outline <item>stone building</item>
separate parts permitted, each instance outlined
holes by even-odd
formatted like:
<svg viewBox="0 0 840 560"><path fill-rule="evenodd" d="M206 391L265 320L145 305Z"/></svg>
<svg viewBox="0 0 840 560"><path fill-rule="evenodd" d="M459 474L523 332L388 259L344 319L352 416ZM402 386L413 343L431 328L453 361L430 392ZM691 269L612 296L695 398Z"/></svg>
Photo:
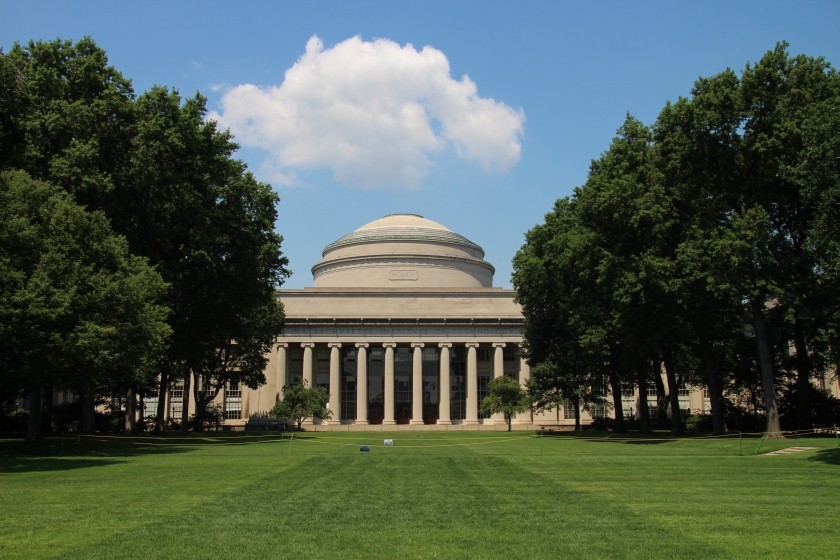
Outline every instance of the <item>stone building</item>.
<svg viewBox="0 0 840 560"><path fill-rule="evenodd" d="M285 308L286 326L268 363L266 386L242 395L243 418L254 419L267 412L281 395L281 388L299 379L329 389L332 420L313 422L319 426L352 429L399 425L438 427L457 426L477 428L504 425L500 418L481 418L478 407L492 378L507 374L524 383L529 374L528 365L519 355L523 319L512 290L492 287L494 270L480 246L434 221L412 214L393 214L369 223L325 246L322 259L312 267L314 286L302 289L279 290ZM530 426L530 414L514 421Z"/></svg>
<svg viewBox="0 0 840 560"><path fill-rule="evenodd" d="M531 370L521 355L523 317L512 290L493 287L494 267L484 259L482 247L432 220L413 214L392 214L371 222L325 246L321 260L312 267L313 287L278 291L286 313L285 332L277 339L265 372L267 383L256 390L229 385L217 399L229 428L269 422L268 413L282 394L282 388L302 379L310 386L323 386L329 391L331 420L310 419L305 425L321 430L425 429L430 430L506 430L503 417L482 417L478 411L492 379L506 374L525 384ZM523 413L513 420L514 429L531 429L548 424L574 427L574 410L568 406L540 414ZM646 399L654 418L657 411L657 386L652 382L643 391L629 384L621 394L624 416L636 416L640 399ZM678 390L682 413L709 413L710 403L704 390L683 386ZM169 393L168 417L180 419L183 387L175 385ZM608 406L581 413L583 423L613 414ZM146 411L154 411L157 399L146 399ZM837 380L830 381L832 393L837 393Z"/></svg>

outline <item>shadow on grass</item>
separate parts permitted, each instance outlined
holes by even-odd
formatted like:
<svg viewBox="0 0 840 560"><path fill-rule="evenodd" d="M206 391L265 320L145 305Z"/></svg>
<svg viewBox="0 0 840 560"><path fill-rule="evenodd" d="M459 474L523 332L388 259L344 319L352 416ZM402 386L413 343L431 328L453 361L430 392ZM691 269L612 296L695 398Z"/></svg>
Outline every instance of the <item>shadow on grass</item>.
<svg viewBox="0 0 840 560"><path fill-rule="evenodd" d="M836 448L834 449L824 449L816 451L808 460L811 461L821 462L833 465L840 465L840 448Z"/></svg>
<svg viewBox="0 0 840 560"><path fill-rule="evenodd" d="M85 436L51 436L30 442L20 439L0 439L0 473L11 473L67 470L103 466L123 462L119 459L138 456L185 453L201 448L217 446L244 445L266 442L280 443L284 440L291 440L290 436L277 433L263 433L259 435L220 433L199 433L195 434L166 434L154 436L127 436L106 434ZM293 440L314 438L314 436L295 432Z"/></svg>
<svg viewBox="0 0 840 560"><path fill-rule="evenodd" d="M647 434L633 433L602 432L594 431L572 431L564 432L545 432L540 437L552 437L570 439L579 439L585 441L597 443L615 443L628 444L651 445L666 443L681 436L673 436L664 433L660 434L652 433Z"/></svg>

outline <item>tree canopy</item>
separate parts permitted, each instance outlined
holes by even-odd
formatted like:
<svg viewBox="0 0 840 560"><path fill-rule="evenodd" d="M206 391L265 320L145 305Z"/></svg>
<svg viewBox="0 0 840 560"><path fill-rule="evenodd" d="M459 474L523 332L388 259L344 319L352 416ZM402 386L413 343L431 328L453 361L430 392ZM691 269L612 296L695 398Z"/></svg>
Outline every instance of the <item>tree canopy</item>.
<svg viewBox="0 0 840 560"><path fill-rule="evenodd" d="M330 419L332 414L329 408L329 393L322 387L309 387L301 380L283 389L283 398L276 403L270 412L271 416L286 423L295 422L299 430L305 419L311 417L326 420Z"/></svg>
<svg viewBox="0 0 840 560"><path fill-rule="evenodd" d="M503 413L509 430L511 432L512 419L515 415L528 410L530 405L527 394L516 379L503 375L490 381L487 394L482 401L480 407L481 413L486 415Z"/></svg>
<svg viewBox="0 0 840 560"><path fill-rule="evenodd" d="M543 223L528 232L525 243L514 259L513 282L524 313L527 354L536 375L534 385L558 389L566 400L587 394L587 387L599 385L599 376L609 378L618 423L621 416L620 383L635 383L640 390L639 420L643 430L648 422L644 390L666 370L669 396L675 398L678 382L707 388L716 432L724 431L727 397L759 386L766 433L776 435L782 431L777 399L798 387L795 417L784 420L789 426L810 427L812 416L806 390L815 376L825 376L837 359L837 229L826 217L836 211L838 175L837 108L840 101L840 79L825 59L789 54L783 42L738 74L731 70L696 81L691 96L666 104L652 128L628 115L608 150L591 165L588 181L571 196L558 201ZM678 400L670 399L671 415L679 419Z"/></svg>
<svg viewBox="0 0 840 560"><path fill-rule="evenodd" d="M59 231L6 230L11 247L28 243L30 256L18 250L2 264L13 270L26 270L34 256L44 254L55 270L42 282L56 294L16 302L21 306L51 305L80 322L86 311L59 299L63 281L75 296L96 294L105 314L110 303L111 321L121 323L111 331L92 324L75 339L79 351L86 349L86 361L70 354L66 345L50 347L64 368L42 367L34 378L14 362L8 362L9 379L38 378L40 390L71 389L94 398L123 394L133 404L136 392L147 392L156 374L161 405L173 379L184 379L186 396L194 389L198 414L226 384L236 382L253 388L264 382L265 353L283 326L283 310L275 292L289 274L281 248L282 238L275 230L278 198L269 185L260 183L234 155L238 146L206 116L206 100L199 95L183 100L177 91L157 86L137 97L129 80L108 63L107 54L88 37L76 43L62 40L14 45L7 54L0 52L0 170L27 173L3 176L12 183L35 184L62 208L73 206L73 215L88 226L75 225L58 240L50 237ZM124 297L134 296L135 311L98 293L98 266L105 266L99 242L126 254L122 257L137 277ZM95 372L118 367L115 356L133 352L132 368L141 367L147 375L134 377L135 383L101 384ZM166 324L155 339L154 352L138 356L141 334L154 328L139 316L145 302ZM23 224L33 213L8 198L3 209L12 224ZM58 336L67 325L62 321L42 325L44 337ZM3 401L13 398L26 387L3 381ZM81 290L70 284L84 279L91 285ZM98 354L95 344L113 345ZM158 426L163 426L163 408L158 410ZM5 296L16 280L3 285ZM67 194L63 199L52 191L57 188ZM11 330L13 325L4 323L0 329ZM86 258L95 262L85 269Z"/></svg>

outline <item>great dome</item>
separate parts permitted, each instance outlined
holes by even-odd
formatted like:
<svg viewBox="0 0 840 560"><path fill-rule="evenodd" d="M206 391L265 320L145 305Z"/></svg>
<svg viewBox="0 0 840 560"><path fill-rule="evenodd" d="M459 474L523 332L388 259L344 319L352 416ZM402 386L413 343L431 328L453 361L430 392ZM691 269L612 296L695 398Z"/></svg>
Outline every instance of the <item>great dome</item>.
<svg viewBox="0 0 840 560"><path fill-rule="evenodd" d="M374 288L468 288L492 287L494 267L484 259L484 252L481 247L438 223L415 214L392 214L366 224L324 247L321 260L312 269L315 287Z"/></svg>

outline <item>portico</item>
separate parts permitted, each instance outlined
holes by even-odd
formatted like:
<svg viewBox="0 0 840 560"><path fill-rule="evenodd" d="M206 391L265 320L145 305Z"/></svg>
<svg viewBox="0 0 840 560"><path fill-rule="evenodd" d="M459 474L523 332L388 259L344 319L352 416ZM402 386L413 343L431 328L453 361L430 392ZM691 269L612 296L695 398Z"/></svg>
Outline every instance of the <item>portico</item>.
<svg viewBox="0 0 840 560"><path fill-rule="evenodd" d="M329 391L331 420L314 419L314 423L321 426L346 425L481 426L492 426L497 419L479 417L479 404L486 394L489 381L495 377L508 374L524 383L529 373L527 364L518 354L520 322L513 319L498 319L452 325L442 318L416 319L411 326L388 319L298 319L291 317L288 321L283 342L278 344L272 360L274 368L273 386L283 387L302 379Z"/></svg>

